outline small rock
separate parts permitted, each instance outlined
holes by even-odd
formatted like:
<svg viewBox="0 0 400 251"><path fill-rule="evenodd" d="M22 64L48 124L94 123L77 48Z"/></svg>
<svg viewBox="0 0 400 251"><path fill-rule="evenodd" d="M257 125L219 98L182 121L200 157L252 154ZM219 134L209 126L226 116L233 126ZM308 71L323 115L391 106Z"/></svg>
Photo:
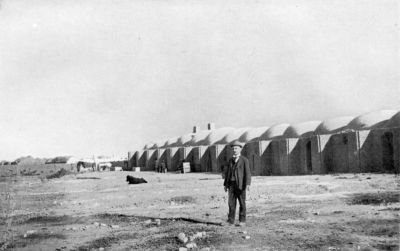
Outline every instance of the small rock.
<svg viewBox="0 0 400 251"><path fill-rule="evenodd" d="M156 219L155 221L156 225L160 226L161 224L161 220L160 219Z"/></svg>
<svg viewBox="0 0 400 251"><path fill-rule="evenodd" d="M93 225L96 225L94 226L99 227L100 225L100 223L96 222L94 222Z"/></svg>
<svg viewBox="0 0 400 251"><path fill-rule="evenodd" d="M180 246L179 251L187 251L187 248L185 247L181 247Z"/></svg>
<svg viewBox="0 0 400 251"><path fill-rule="evenodd" d="M100 246L99 251L104 251L106 249L102 247L101 248Z"/></svg>
<svg viewBox="0 0 400 251"><path fill-rule="evenodd" d="M145 223L143 224L148 225L152 223L152 221L150 219L143 222Z"/></svg>
<svg viewBox="0 0 400 251"><path fill-rule="evenodd" d="M77 227L72 227L71 230L73 231L77 231L78 230Z"/></svg>
<svg viewBox="0 0 400 251"><path fill-rule="evenodd" d="M120 228L119 227L119 225L111 225L111 228L116 229Z"/></svg>
<svg viewBox="0 0 400 251"><path fill-rule="evenodd" d="M246 235L247 236L242 237L247 240L250 239L250 236Z"/></svg>
<svg viewBox="0 0 400 251"><path fill-rule="evenodd" d="M178 240L183 243L185 243L189 240L188 239L184 233L179 233L178 236Z"/></svg>
<svg viewBox="0 0 400 251"><path fill-rule="evenodd" d="M25 233L28 235L29 235L33 234L37 232L37 230L29 230Z"/></svg>
<svg viewBox="0 0 400 251"><path fill-rule="evenodd" d="M247 231L241 231L238 233L247 234Z"/></svg>
<svg viewBox="0 0 400 251"><path fill-rule="evenodd" d="M103 223L101 223L100 226L103 227L107 227L107 224Z"/></svg>
<svg viewBox="0 0 400 251"><path fill-rule="evenodd" d="M197 247L196 243L192 242L187 244L186 243L186 248L191 249L193 249Z"/></svg>

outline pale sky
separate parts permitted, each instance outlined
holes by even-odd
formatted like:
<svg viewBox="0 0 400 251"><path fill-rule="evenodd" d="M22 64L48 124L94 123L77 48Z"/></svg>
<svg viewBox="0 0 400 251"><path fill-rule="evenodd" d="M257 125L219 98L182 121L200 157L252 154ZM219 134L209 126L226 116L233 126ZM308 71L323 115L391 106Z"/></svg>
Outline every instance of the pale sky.
<svg viewBox="0 0 400 251"><path fill-rule="evenodd" d="M194 124L205 130L207 122L214 122L217 127L252 127L326 119L338 116L356 115L380 109L400 109L399 0L322 1L318 0L227 1L147 0L136 1L46 0L0 0L0 159L12 160L20 156L50 157L62 155L90 156L94 154L126 155L128 151L141 149L148 142L182 135L191 132Z"/></svg>

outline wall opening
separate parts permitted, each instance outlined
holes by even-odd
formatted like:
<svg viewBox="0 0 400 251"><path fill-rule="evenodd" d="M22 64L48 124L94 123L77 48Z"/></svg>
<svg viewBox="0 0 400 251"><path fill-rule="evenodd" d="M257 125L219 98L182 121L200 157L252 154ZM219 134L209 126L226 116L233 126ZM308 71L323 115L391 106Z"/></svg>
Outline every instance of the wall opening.
<svg viewBox="0 0 400 251"><path fill-rule="evenodd" d="M306 144L306 159L307 173L312 173L312 160L311 145L311 141L308 141Z"/></svg>
<svg viewBox="0 0 400 251"><path fill-rule="evenodd" d="M381 139L382 145L382 161L383 169L386 171L394 172L394 154L393 137L393 133L391 132L386 132L382 135Z"/></svg>

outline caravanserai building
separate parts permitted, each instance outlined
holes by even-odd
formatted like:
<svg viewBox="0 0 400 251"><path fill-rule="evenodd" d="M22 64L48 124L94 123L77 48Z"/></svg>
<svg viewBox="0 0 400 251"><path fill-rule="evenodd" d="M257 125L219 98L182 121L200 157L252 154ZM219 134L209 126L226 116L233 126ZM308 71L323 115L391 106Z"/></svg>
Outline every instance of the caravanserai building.
<svg viewBox="0 0 400 251"><path fill-rule="evenodd" d="M382 110L364 114L357 117L339 117L322 121L310 121L292 125L286 124L279 124L269 127L247 128L239 128L225 127L216 129L214 124L208 124L207 130L200 131L198 127L194 127L193 133L145 145L142 150L128 153L129 167L141 167L141 171L155 171L157 163L165 162L169 171L176 171L183 162L190 162L191 172L221 172L227 164L230 153L229 143L238 139L244 146L242 154L249 159L252 173L254 175L289 175L368 172L400 172L400 112L395 110Z"/></svg>

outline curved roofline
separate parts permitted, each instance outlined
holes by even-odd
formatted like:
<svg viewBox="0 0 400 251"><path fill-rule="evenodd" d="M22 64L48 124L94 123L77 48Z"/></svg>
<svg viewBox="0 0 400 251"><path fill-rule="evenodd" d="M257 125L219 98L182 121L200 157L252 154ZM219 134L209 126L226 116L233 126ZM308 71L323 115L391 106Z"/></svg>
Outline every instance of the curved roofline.
<svg viewBox="0 0 400 251"><path fill-rule="evenodd" d="M276 124L272 126L264 133L260 136L260 140L269 140L277 138L281 138L286 129L291 125L287 123L282 123L280 124Z"/></svg>
<svg viewBox="0 0 400 251"><path fill-rule="evenodd" d="M285 131L282 136L284 138L295 138L304 137L308 136L313 135L316 129L321 123L321 121L306 121L289 126Z"/></svg>
<svg viewBox="0 0 400 251"><path fill-rule="evenodd" d="M347 131L349 122L353 120L355 116L342 116L340 117L336 117L325 120L316 128L315 133L316 135L325 134L338 133L336 132Z"/></svg>
<svg viewBox="0 0 400 251"><path fill-rule="evenodd" d="M377 110L379 111L375 111L363 114L358 116L351 121L349 122L348 127L349 129L358 130L365 130L381 128L385 128L386 124L398 111L394 110Z"/></svg>
<svg viewBox="0 0 400 251"><path fill-rule="evenodd" d="M251 128L245 132L240 136L238 140L241 142L246 143L252 141L254 141L260 138L262 134L266 132L270 127L266 126L262 127Z"/></svg>
<svg viewBox="0 0 400 251"><path fill-rule="evenodd" d="M386 126L389 128L393 128L400 127L400 112L397 112L396 114L392 116L392 118L388 121Z"/></svg>

